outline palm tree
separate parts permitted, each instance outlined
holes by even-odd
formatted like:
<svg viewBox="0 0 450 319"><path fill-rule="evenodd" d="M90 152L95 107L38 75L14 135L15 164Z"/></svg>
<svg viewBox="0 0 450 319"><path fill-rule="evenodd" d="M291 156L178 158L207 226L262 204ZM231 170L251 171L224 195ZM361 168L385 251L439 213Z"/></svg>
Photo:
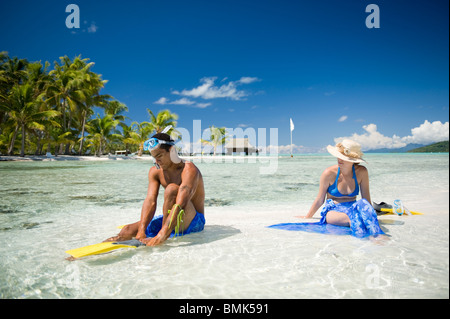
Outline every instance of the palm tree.
<svg viewBox="0 0 450 319"><path fill-rule="evenodd" d="M105 117L103 122L97 119L92 120L91 127L97 124L107 126L105 122L114 121L114 135L108 139L112 140L119 137L115 129L118 124L126 129L124 112L128 111L128 108L108 95L101 95L100 91L107 81L101 79L101 75L91 71L93 63L78 56L71 60L67 56L61 57L58 62L54 62L54 70L48 72L49 63L47 62L43 65L39 62L29 63L26 59L9 58L7 51L1 51L0 56L0 136L2 152L6 150L10 154L14 151L15 139L20 136L20 131L26 129L21 138L36 144L37 153L40 151L42 143L47 142L49 148L53 142L60 141L59 150L55 150L56 154L63 152L65 143L66 145L64 153L68 154L70 146L74 145L75 141L79 141L79 151L82 152L85 132L91 117L94 113L93 108L97 106L105 109L105 114L112 117ZM133 139L134 133L130 131L124 133L124 139ZM101 145L99 151L103 152L106 141L102 138L97 139ZM35 121L30 120L32 113L43 118ZM92 133L95 128L91 128L90 137L92 143L93 134L105 135L101 133ZM18 89L26 84L31 86L23 90ZM160 116L154 121L164 123ZM45 123L49 124L45 128L39 124ZM29 124L16 125L25 121ZM36 138L32 137L26 133L32 133ZM173 116L169 112L169 117ZM58 118L54 118L57 113Z"/></svg>
<svg viewBox="0 0 450 319"><path fill-rule="evenodd" d="M43 66L40 61L38 62L34 62L26 64L26 81L32 85L34 90L33 97L37 98L45 92L48 84L52 79L48 72L49 62L45 62ZM41 153L41 142L45 137L47 128L46 126L46 130L34 129L32 132L36 139L36 150L35 154L37 155ZM38 103L39 111L43 111L52 110L53 105L49 103L45 98L45 94L43 94L43 103Z"/></svg>
<svg viewBox="0 0 450 319"><path fill-rule="evenodd" d="M68 132L67 117L67 110L70 106L76 104L77 95L76 92L79 88L81 80L82 74L73 70L70 66L72 63L70 59L66 56L60 58L61 64L55 61L54 63L55 69L48 73L53 77L53 81L48 84L47 91L47 96L51 104L55 105L58 110L59 110L62 117L61 121L62 125L63 133ZM63 144L60 145L60 151L63 147Z"/></svg>
<svg viewBox="0 0 450 319"><path fill-rule="evenodd" d="M205 140L201 139L201 143L204 144L213 146L214 150L214 155L216 155L216 152L217 146L225 144L228 137L226 134L226 128L224 127L216 127L213 125L214 126L210 126L210 140Z"/></svg>
<svg viewBox="0 0 450 319"><path fill-rule="evenodd" d="M133 138L135 141L139 146L138 156L142 156L144 143L148 138L150 134L154 131L154 127L152 123L146 122L139 123L137 122L133 122L132 124L132 128L135 133L134 137Z"/></svg>
<svg viewBox="0 0 450 319"><path fill-rule="evenodd" d="M121 138L121 135L117 133L116 127L119 123L119 121L113 119L112 115L106 115L102 118L98 113L97 117L89 122L89 126L88 130L89 134L87 138L91 145L95 147L95 153L99 156L105 152L105 148L109 140L116 138Z"/></svg>
<svg viewBox="0 0 450 319"><path fill-rule="evenodd" d="M78 105L78 112L74 115L78 118L79 128L79 134L81 136L79 140L80 143L79 148L79 153L81 156L84 142L84 136L86 128L86 123L87 119L94 114L92 107L96 105L103 105L110 97L107 95L100 95L96 94L97 90L94 84L92 91L88 90L89 89L84 90L85 95L82 103Z"/></svg>
<svg viewBox="0 0 450 319"><path fill-rule="evenodd" d="M128 107L124 104L116 100L108 101L107 99L104 104L105 112L107 114L108 114L112 115L115 120L118 120L122 122L126 120L127 118L126 116L121 113L126 112L128 111Z"/></svg>
<svg viewBox="0 0 450 319"><path fill-rule="evenodd" d="M26 78L27 73L25 69L28 63L27 59L18 59L17 57L10 59L6 51L2 51L0 54L0 104L7 104L6 98L12 88L16 84L22 84ZM7 119L7 115L5 111L1 112L0 110L0 124L4 123Z"/></svg>
<svg viewBox="0 0 450 319"><path fill-rule="evenodd" d="M158 133L162 132L167 126L172 125L173 128L171 129L167 132L169 135L176 126L177 122L175 121L178 119L178 115L174 113L171 113L170 110L163 110L159 112L156 117L154 114L151 110L147 108L147 111L150 116L151 120L151 124L153 125L154 130Z"/></svg>
<svg viewBox="0 0 450 319"><path fill-rule="evenodd" d="M129 126L123 123L121 123L122 132L122 143L124 144L126 152L126 156L130 151L130 145L140 145L139 135L137 134L132 125Z"/></svg>
<svg viewBox="0 0 450 319"><path fill-rule="evenodd" d="M21 129L22 137L22 142L20 156L24 156L25 141L26 131L31 129L44 130L46 125L53 125L58 126L59 124L51 119L59 115L59 112L52 110L48 110L40 111L38 106L42 103L43 93L37 97L33 97L34 89L30 83L26 83L21 85L15 85L7 98L8 103L0 105L0 108L7 112L11 122L13 122L15 126L15 130L12 139L10 147L8 151L8 155L12 155L13 148L18 131Z"/></svg>
<svg viewBox="0 0 450 319"><path fill-rule="evenodd" d="M5 153L10 155L13 153L8 151L16 146L15 143L16 135L17 133L15 127L15 122L10 119L7 120L7 121L2 124L1 132L0 137L0 150L5 152Z"/></svg>
<svg viewBox="0 0 450 319"><path fill-rule="evenodd" d="M69 138L71 134L71 132L67 132L63 133L61 127L48 127L45 133L45 137L41 140L43 144L47 143L47 152L51 154L52 145L55 145L55 154L59 153L58 152L57 150L60 144L70 143L74 143Z"/></svg>
<svg viewBox="0 0 450 319"><path fill-rule="evenodd" d="M19 84L23 83L23 82L26 77L27 73L25 69L29 62L25 59L18 59L17 57L9 58L7 52L3 51L4 52L0 52L0 77L2 84L2 91L5 87L10 90L14 84Z"/></svg>
<svg viewBox="0 0 450 319"><path fill-rule="evenodd" d="M79 82L78 87L73 93L74 96L73 103L69 105L69 113L68 130L70 130L72 125L72 121L76 116L79 120L77 129L75 127L74 136L78 136L81 135L80 142L79 153L82 153L86 120L94 113L92 107L97 106L104 107L109 105L111 97L110 95L104 95L98 94L107 82L106 80L102 80L100 75L90 70L94 64L93 62L87 63L88 59L82 59L78 55L69 66L71 70L79 75L74 81ZM66 145L66 154L68 151L68 145ZM106 114L111 114L107 112Z"/></svg>
<svg viewBox="0 0 450 319"><path fill-rule="evenodd" d="M81 117L85 119L81 121L84 125L88 113L87 109L98 103L103 103L98 100L104 98L99 95L99 91L107 81L101 80L101 76L89 70L95 64L92 62L88 63L89 59L83 59L79 56L72 61L66 56L60 58L61 64L55 62L55 69L49 73L54 79L47 88L47 95L53 104L61 111L62 117L62 125L64 132L70 132L73 117L76 112L82 113ZM67 154L69 149L69 144L66 144L65 154ZM84 131L80 142L82 147Z"/></svg>

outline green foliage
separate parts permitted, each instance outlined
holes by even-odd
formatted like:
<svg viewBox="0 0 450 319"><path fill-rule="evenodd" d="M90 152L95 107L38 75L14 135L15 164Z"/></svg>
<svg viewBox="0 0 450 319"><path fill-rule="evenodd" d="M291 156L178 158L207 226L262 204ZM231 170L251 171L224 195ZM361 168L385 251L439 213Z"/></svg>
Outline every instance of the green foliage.
<svg viewBox="0 0 450 319"><path fill-rule="evenodd" d="M214 155L216 155L216 151L217 147L221 145L225 145L226 141L227 141L228 137L226 133L226 128L224 127L219 127L211 126L210 129L210 140L207 140L201 139L201 143L205 145L210 145L213 147L214 151Z"/></svg>
<svg viewBox="0 0 450 319"><path fill-rule="evenodd" d="M435 153L448 153L449 151L449 141L444 141L440 142L429 145L411 150L407 151L409 152L414 153L428 153L426 152Z"/></svg>
<svg viewBox="0 0 450 319"><path fill-rule="evenodd" d="M55 61L53 70L49 70L51 63L30 62L25 59L10 58L4 50L0 55L0 154L39 154L50 152L57 154L94 154L98 155L125 149L129 152L136 152L153 131L158 132L168 125L175 127L178 116L165 109L156 115L150 110L151 122L134 123L129 127L125 123L128 118L123 114L128 111L128 107L111 96L99 93L107 82L101 75L91 71L94 63L77 56L72 60L66 56L60 57L59 62ZM95 108L103 109L103 115L95 114Z"/></svg>

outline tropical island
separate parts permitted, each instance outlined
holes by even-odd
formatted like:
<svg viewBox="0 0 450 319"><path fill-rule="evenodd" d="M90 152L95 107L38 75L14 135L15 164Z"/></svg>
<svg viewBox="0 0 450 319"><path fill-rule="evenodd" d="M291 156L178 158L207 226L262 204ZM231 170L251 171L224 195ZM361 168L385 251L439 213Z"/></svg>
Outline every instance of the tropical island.
<svg viewBox="0 0 450 319"><path fill-rule="evenodd" d="M50 70L50 62L30 62L26 59L10 58L4 50L0 55L0 155L41 155L45 154L58 155L91 155L114 154L121 149L123 154L137 153L142 156L143 142L148 139L150 134L160 132L169 125L176 127L178 115L167 110L163 110L155 114L148 108L149 121L140 122L132 121L130 126L124 120L131 120L123 114L128 111L127 106L109 95L100 93L108 81L103 79L101 74L97 74L91 70L94 64L88 59L78 56L73 59L65 56L53 62L54 69Z"/></svg>
<svg viewBox="0 0 450 319"><path fill-rule="evenodd" d="M417 148L407 151L409 153L448 153L449 151L449 141L442 141L425 146Z"/></svg>

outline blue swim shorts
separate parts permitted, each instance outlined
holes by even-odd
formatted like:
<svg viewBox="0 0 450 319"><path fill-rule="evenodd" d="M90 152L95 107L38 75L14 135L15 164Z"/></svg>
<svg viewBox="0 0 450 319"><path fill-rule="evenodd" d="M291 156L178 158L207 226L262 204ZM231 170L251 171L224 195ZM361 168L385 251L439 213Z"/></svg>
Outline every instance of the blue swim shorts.
<svg viewBox="0 0 450 319"><path fill-rule="evenodd" d="M199 232L203 230L206 221L204 215L196 211L196 214L189 226L184 232L177 234L177 236L181 236L186 235L192 233ZM158 234L162 227L163 218L162 214L154 217L148 226L145 232L147 237L154 237ZM175 231L172 231L170 237L175 237Z"/></svg>

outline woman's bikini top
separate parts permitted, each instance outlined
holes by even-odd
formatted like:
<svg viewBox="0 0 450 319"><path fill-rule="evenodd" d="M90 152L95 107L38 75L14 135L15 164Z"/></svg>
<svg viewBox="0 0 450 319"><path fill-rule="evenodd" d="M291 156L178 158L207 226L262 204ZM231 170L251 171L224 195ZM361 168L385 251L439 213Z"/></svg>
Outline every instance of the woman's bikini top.
<svg viewBox="0 0 450 319"><path fill-rule="evenodd" d="M335 181L333 185L329 186L328 191L328 193L332 196L337 198L340 197L356 197L359 193L359 187L356 175L355 166L353 166L353 178L355 181L355 189L351 194L345 195L340 193L338 189L338 181L340 172L340 168L338 168L337 176Z"/></svg>

